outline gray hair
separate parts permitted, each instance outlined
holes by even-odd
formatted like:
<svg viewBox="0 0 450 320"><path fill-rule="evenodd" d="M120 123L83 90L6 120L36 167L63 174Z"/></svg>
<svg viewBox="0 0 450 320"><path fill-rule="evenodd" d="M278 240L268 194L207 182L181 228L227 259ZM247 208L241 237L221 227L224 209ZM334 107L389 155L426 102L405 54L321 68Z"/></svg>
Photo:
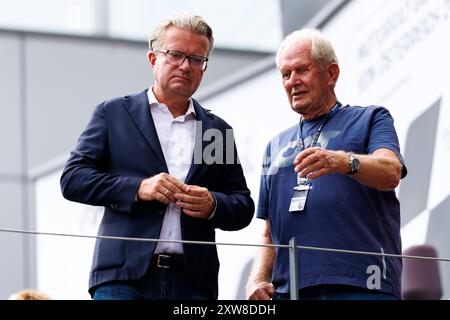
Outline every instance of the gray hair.
<svg viewBox="0 0 450 320"><path fill-rule="evenodd" d="M162 49L162 41L166 32L169 27L175 27L185 29L191 32L207 37L209 42L208 55L212 52L214 40L212 28L208 24L201 16L195 15L188 13L180 12L182 13L174 13L170 15L160 22L155 29L149 39L149 50L158 50Z"/></svg>
<svg viewBox="0 0 450 320"><path fill-rule="evenodd" d="M297 41L310 39L312 43L311 54L313 61L319 64L319 65L322 70L331 63L339 63L333 47L330 41L317 29L307 28L295 31L290 34L284 39L279 48L276 57L276 64L279 69L280 57L281 53L291 44Z"/></svg>

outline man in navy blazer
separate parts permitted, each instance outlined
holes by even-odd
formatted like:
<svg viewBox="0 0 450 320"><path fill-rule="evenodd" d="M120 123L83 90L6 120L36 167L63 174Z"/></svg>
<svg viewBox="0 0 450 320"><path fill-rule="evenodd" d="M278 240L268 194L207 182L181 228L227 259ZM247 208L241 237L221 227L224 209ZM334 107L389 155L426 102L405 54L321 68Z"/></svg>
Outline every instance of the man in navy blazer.
<svg viewBox="0 0 450 320"><path fill-rule="evenodd" d="M162 21L150 37L148 58L156 80L151 88L140 93L106 101L97 106L87 127L81 135L64 169L61 179L61 187L65 199L106 208L97 234L108 236L160 239L168 242L97 239L90 276L89 289L93 299L217 299L219 262L215 245L200 245L179 242L183 240L215 242L215 228L229 231L242 229L248 225L253 217L254 207L237 154L230 125L203 107L191 97L200 84L213 44L212 30L203 18L188 14L175 14Z"/></svg>

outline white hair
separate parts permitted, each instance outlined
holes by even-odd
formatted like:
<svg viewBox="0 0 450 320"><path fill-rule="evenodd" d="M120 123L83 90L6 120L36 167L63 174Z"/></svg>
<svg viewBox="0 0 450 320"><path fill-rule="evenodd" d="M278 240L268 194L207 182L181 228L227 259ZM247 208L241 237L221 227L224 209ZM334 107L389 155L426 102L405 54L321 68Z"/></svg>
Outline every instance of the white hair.
<svg viewBox="0 0 450 320"><path fill-rule="evenodd" d="M152 34L149 38L149 50L157 50L161 49L162 42L165 34L168 28L172 26L188 30L189 31L207 37L209 42L208 55L210 54L213 48L214 39L213 36L213 32L211 28L205 20L200 16L185 12L180 12L176 13L173 13L160 22L155 29Z"/></svg>
<svg viewBox="0 0 450 320"><path fill-rule="evenodd" d="M297 41L304 40L311 40L312 45L311 52L312 59L317 62L322 70L331 63L339 63L333 47L331 43L318 29L305 28L293 32L284 38L278 50L276 57L276 64L279 69L280 63L280 57L282 52L293 43Z"/></svg>

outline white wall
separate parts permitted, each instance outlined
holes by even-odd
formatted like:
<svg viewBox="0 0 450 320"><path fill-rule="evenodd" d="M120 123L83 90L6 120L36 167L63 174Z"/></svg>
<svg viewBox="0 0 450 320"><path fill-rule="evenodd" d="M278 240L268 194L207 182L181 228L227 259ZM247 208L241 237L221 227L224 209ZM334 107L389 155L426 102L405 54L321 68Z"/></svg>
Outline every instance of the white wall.
<svg viewBox="0 0 450 320"><path fill-rule="evenodd" d="M38 235L36 239L37 255L37 288L41 291L47 293L54 299L90 299L88 291L88 279L94 247L95 239L42 235ZM36 207L36 230L62 234L96 235L102 214L103 208L90 206L68 201L63 198L61 194L59 180L62 172L56 172L38 180L35 185Z"/></svg>
<svg viewBox="0 0 450 320"><path fill-rule="evenodd" d="M426 156L433 159L430 181L430 190L422 190L417 186L418 192L428 192L427 208L402 230L403 247L424 243L426 234L429 210L445 200L450 194L450 170L448 163L450 156L450 85L447 77L450 67L448 57L450 53L450 42L447 40L450 34L450 2L445 0L421 1L379 1L369 2L360 0L351 2L342 12L325 27L324 31L331 39L335 46L341 65L341 75L337 89L340 99L350 103L365 105L376 104L388 107L394 118L402 149L404 150L411 124L441 97L439 121L436 125L430 124L430 130L437 129L434 153ZM410 171L410 176L416 175L415 171Z"/></svg>

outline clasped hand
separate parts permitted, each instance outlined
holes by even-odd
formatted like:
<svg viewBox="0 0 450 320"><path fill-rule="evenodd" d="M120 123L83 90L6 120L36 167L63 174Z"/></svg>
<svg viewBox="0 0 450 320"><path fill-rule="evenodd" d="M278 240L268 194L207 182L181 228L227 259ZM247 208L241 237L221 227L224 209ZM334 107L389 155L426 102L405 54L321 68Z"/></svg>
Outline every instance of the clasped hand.
<svg viewBox="0 0 450 320"><path fill-rule="evenodd" d="M211 193L207 188L194 185L187 185L167 173L162 173L143 180L140 185L137 194L138 200L145 201L151 201L156 200L165 204L169 204L171 202L175 202L176 205L181 208L184 213L192 217L199 218L206 218L210 216L215 206L215 200Z"/></svg>

